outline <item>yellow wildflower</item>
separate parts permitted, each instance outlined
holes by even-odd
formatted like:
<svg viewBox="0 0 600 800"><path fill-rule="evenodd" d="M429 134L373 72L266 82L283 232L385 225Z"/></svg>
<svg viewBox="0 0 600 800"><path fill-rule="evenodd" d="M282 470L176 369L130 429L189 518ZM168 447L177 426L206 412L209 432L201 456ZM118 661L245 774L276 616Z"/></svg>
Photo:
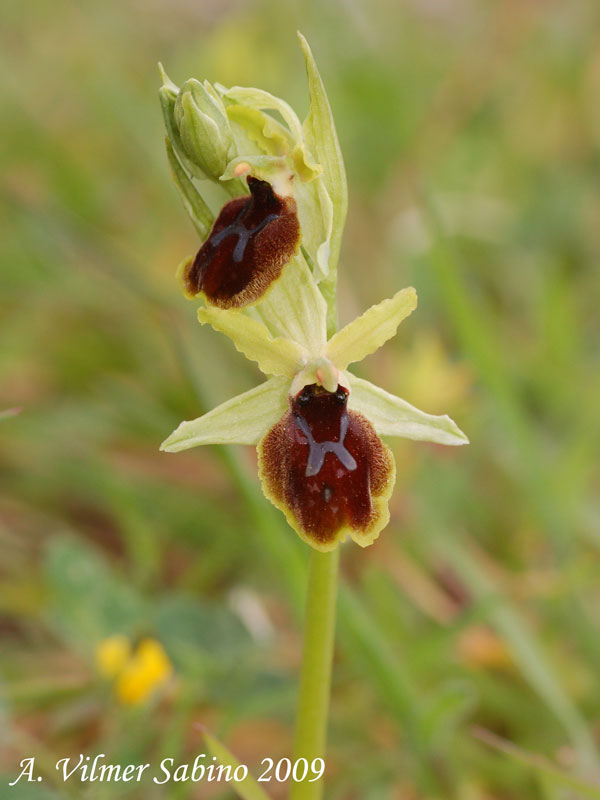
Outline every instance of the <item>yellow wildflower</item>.
<svg viewBox="0 0 600 800"><path fill-rule="evenodd" d="M162 645L156 639L148 638L142 639L134 649L126 636L116 635L103 640L96 649L96 663L99 671L104 677L115 680L114 689L118 700L127 706L144 702L159 688L169 680L173 672L173 667Z"/></svg>

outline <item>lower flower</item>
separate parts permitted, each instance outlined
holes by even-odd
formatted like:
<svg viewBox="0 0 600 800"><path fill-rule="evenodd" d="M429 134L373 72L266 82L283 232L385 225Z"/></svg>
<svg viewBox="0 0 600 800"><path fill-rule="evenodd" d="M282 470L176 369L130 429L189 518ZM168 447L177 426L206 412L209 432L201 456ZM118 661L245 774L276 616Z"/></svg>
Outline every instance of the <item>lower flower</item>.
<svg viewBox="0 0 600 800"><path fill-rule="evenodd" d="M394 485L395 465L391 451L379 438L369 421L361 414L347 409L348 391L340 386L332 393L314 383L303 388L296 397L290 399L290 410L275 424L258 445L259 474L265 496L285 514L288 522L307 543L320 550L331 550L348 535L362 547L371 544L388 522L389 515L387 504Z"/></svg>

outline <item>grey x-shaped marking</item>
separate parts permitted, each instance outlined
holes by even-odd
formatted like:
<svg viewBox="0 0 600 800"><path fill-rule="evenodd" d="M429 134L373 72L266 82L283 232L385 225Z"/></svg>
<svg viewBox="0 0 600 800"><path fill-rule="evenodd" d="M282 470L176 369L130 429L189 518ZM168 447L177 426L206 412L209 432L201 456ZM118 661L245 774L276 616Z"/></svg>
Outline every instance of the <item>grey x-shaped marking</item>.
<svg viewBox="0 0 600 800"><path fill-rule="evenodd" d="M305 436L310 447L305 474L307 478L318 474L323 465L325 457L328 452L333 452L345 468L351 471L357 468L357 464L354 458L344 445L344 441L349 425L349 418L347 414L342 415L340 423L340 433L338 442L327 441L323 442L316 442L306 420L299 413L294 413L294 419L297 426Z"/></svg>
<svg viewBox="0 0 600 800"><path fill-rule="evenodd" d="M261 231L268 223L277 218L277 214L269 214L257 225L253 228L249 229L240 220L246 209L245 205L235 220L210 239L211 249L217 246L223 241L230 236L234 235L238 237L232 256L234 262L237 263L241 262L244 256L245 250L251 237Z"/></svg>

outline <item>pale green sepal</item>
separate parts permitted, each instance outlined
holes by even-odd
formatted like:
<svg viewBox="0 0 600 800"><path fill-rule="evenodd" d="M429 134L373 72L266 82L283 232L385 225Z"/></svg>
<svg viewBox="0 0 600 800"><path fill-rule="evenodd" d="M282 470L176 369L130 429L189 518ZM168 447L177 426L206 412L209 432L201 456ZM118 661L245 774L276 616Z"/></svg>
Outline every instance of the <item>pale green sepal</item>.
<svg viewBox="0 0 600 800"><path fill-rule="evenodd" d="M290 380L279 377L275 377L254 388L227 401L195 420L182 422L179 426L162 444L160 449L169 452L177 452L200 445L217 444L239 444L256 445L267 432L281 417L288 407L287 397Z"/></svg>
<svg viewBox="0 0 600 800"><path fill-rule="evenodd" d="M201 238L206 239L214 222L214 217L210 209L197 190L178 160L169 137L165 137L166 149L173 180L177 188L185 208Z"/></svg>
<svg viewBox="0 0 600 800"><path fill-rule="evenodd" d="M404 319L416 308L417 302L416 291L411 286L396 293L393 297L371 307L364 313L336 333L327 344L326 355L338 368L343 370L351 363L360 361L365 357L380 348L386 341L394 336L400 322Z"/></svg>
<svg viewBox="0 0 600 800"><path fill-rule="evenodd" d="M237 350L242 353L249 359L257 362L259 368L264 374L292 378L306 364L307 354L299 344L286 338L273 338L264 324L239 311L221 309L212 307L198 309L198 318L201 324L209 323L215 330L222 332L232 340Z"/></svg>
<svg viewBox="0 0 600 800"><path fill-rule="evenodd" d="M321 356L326 342L326 322L327 308L324 300L315 282L314 278L301 253L298 253L284 269L279 279L275 281L256 307L263 320L275 335L282 336L297 342L307 350L310 357L317 358Z"/></svg>
<svg viewBox="0 0 600 800"><path fill-rule="evenodd" d="M248 773L245 778L239 780L227 778L232 791L236 794L243 800L270 800L269 796L259 787L255 778ZM204 740L210 753L216 758L217 762L230 770L231 777L235 774L237 768L240 767L240 763L226 747L223 743L208 733L204 732ZM229 775L226 771L225 776Z"/></svg>
<svg viewBox="0 0 600 800"><path fill-rule="evenodd" d="M348 407L363 414L373 425L378 434L432 442L445 445L462 445L470 443L468 438L447 415L437 416L428 414L416 408L400 398L367 381L349 374L350 388Z"/></svg>
<svg viewBox="0 0 600 800"><path fill-rule="evenodd" d="M329 264L329 269L334 273L337 266L348 203L346 177L342 155L337 136L331 110L323 84L307 40L298 32L299 41L305 58L309 86L310 106L309 113L303 125L304 140L315 159L323 168L322 178L333 207L333 218Z"/></svg>

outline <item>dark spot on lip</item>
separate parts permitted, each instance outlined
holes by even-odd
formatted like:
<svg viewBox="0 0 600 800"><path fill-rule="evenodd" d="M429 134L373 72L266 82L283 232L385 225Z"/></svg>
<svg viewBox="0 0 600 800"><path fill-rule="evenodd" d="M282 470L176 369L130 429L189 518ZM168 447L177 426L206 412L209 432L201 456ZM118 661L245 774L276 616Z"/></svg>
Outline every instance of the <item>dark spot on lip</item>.
<svg viewBox="0 0 600 800"><path fill-rule="evenodd" d="M221 308L242 307L258 300L274 280L278 278L284 266L293 256L299 243L300 233L295 200L291 197L279 197L268 182L248 177L250 195L233 199L224 205L206 241L184 271L183 280L186 294L191 297L203 293L209 302Z"/></svg>

